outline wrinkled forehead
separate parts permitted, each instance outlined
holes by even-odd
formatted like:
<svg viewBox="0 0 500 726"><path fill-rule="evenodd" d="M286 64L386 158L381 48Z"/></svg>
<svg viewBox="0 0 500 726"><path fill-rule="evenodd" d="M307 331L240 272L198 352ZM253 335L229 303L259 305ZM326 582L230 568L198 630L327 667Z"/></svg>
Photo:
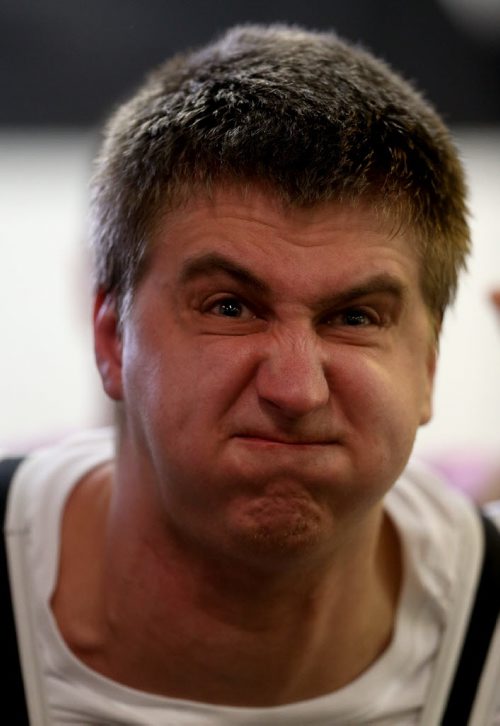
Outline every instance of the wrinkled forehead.
<svg viewBox="0 0 500 726"><path fill-rule="evenodd" d="M294 205L268 190L254 186L238 187L228 186L215 188L210 194L202 193L190 197L158 218L152 238L150 265L181 270L188 266L192 273L213 272L224 267L214 262L223 258L228 266L263 267L270 279L294 281L298 285L304 284L305 278L313 276L318 281L328 277L334 282L343 276L358 277L374 272L383 272L383 266L402 267L409 282L417 284L418 260L412 238L398 231L367 202L348 203L336 201L321 202L314 205ZM275 267L269 266L270 259L274 261Z"/></svg>
<svg viewBox="0 0 500 726"><path fill-rule="evenodd" d="M291 237L303 235L305 243L309 232L313 227L320 232L323 227L327 235L336 227L343 230L360 228L384 235L389 239L396 237L405 238L409 250L413 249L418 255L417 242L419 234L408 221L404 203L387 205L382 194L355 197L335 195L309 203L298 202L290 198L282 189L257 181L229 181L225 180L213 185L183 187L173 196L160 205L152 221L149 243L153 246L169 238L168 231L172 226L181 224L195 213L222 224L227 220L238 216L251 222L260 222L264 225L275 224L285 230Z"/></svg>

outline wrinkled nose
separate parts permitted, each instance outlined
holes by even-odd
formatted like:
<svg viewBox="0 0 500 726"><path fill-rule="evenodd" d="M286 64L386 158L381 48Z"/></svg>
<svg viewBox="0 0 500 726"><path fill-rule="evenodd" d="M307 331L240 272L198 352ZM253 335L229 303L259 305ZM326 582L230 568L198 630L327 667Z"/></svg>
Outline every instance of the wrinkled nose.
<svg viewBox="0 0 500 726"><path fill-rule="evenodd" d="M288 333L272 339L267 346L257 372L256 382L259 398L276 408L284 415L290 418L302 417L322 407L328 402L330 393L320 342L316 340L312 333Z"/></svg>

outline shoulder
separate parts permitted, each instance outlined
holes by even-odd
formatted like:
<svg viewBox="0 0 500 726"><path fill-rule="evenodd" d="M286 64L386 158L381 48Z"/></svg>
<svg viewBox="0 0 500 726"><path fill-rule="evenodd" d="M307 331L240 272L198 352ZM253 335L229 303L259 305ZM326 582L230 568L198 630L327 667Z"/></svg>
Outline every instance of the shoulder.
<svg viewBox="0 0 500 726"><path fill-rule="evenodd" d="M417 459L412 459L387 497L387 505L389 510L393 508L396 512L412 515L414 519L418 519L423 526L439 523L444 527L472 529L476 526L481 512L490 519L500 528L500 499L481 506L468 496L448 483L436 471ZM424 517L430 517L429 522L425 522Z"/></svg>
<svg viewBox="0 0 500 726"><path fill-rule="evenodd" d="M479 512L473 502L444 482L439 475L418 461L411 461L386 498L385 505L387 513L393 520L401 540L406 574L415 584L419 591L425 594L426 601L432 604L439 620L444 625L455 605L473 591L481 564L483 549L483 534Z"/></svg>
<svg viewBox="0 0 500 726"><path fill-rule="evenodd" d="M43 516L43 509L53 509L54 500L60 501L66 498L73 486L97 466L114 458L114 436L113 429L107 428L81 432L72 435L58 443L35 451L26 456L16 470L10 490L7 514L7 529L19 529L33 516L35 508Z"/></svg>
<svg viewBox="0 0 500 726"><path fill-rule="evenodd" d="M386 509L397 518L402 518L409 526L411 522L421 530L430 530L437 528L451 536L477 528L479 523L478 509L472 500L448 484L433 470L417 459L410 461L408 465L386 498Z"/></svg>

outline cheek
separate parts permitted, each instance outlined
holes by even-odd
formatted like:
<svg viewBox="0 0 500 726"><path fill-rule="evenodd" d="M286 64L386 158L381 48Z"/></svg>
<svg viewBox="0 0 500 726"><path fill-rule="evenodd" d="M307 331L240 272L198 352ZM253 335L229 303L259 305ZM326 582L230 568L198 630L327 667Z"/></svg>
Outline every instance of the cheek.
<svg viewBox="0 0 500 726"><path fill-rule="evenodd" d="M409 357L394 358L389 366L386 359L367 356L353 356L341 366L339 390L343 392L344 411L353 431L360 432L365 442L376 441L395 450L399 447L409 454L421 417L421 411L425 393L424 374Z"/></svg>
<svg viewBox="0 0 500 726"><path fill-rule="evenodd" d="M172 329L161 338L153 332L129 339L125 347L123 361L123 372L125 399L134 404L128 408L139 410L143 419L150 425L154 423L158 430L179 440L181 434L187 434L183 447L189 449L189 440L200 445L199 438L207 439L207 431L215 431L219 420L237 398L242 387L251 376L252 365L245 347L235 339L222 341L214 336L187 337Z"/></svg>
<svg viewBox="0 0 500 726"><path fill-rule="evenodd" d="M258 364L258 348L250 339L243 336L237 336L222 338L215 336L207 336L196 341L189 353L193 359L191 363L189 372L186 376L192 391L193 397L197 399L198 411L210 411L212 415L223 414L234 404L251 381ZM178 367L184 367L186 353L179 353Z"/></svg>
<svg viewBox="0 0 500 726"><path fill-rule="evenodd" d="M176 371L175 355L170 356L156 328L147 328L136 325L124 338L122 365L125 410L133 424L142 428L147 434L161 422L165 425L173 413L179 411L179 398L185 388Z"/></svg>

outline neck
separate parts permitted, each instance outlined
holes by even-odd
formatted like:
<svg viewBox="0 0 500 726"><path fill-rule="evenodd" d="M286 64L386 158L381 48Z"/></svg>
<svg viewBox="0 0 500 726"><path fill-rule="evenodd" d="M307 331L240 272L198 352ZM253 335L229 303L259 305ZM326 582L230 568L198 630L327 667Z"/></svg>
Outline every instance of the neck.
<svg viewBox="0 0 500 726"><path fill-rule="evenodd" d="M397 537L389 521L377 509L355 540L330 550L330 554L288 561L279 568L256 568L253 562L246 568L240 559L216 557L194 547L187 547L163 527L152 527L149 511L116 498L111 504L106 522L106 535L102 540L104 566L92 590L99 593L87 615L93 621L95 638L90 648L77 637L68 636L72 648L90 667L129 686L164 695L224 704L255 706L276 705L318 696L346 685L370 665L386 647L391 635L399 584L399 561Z"/></svg>

